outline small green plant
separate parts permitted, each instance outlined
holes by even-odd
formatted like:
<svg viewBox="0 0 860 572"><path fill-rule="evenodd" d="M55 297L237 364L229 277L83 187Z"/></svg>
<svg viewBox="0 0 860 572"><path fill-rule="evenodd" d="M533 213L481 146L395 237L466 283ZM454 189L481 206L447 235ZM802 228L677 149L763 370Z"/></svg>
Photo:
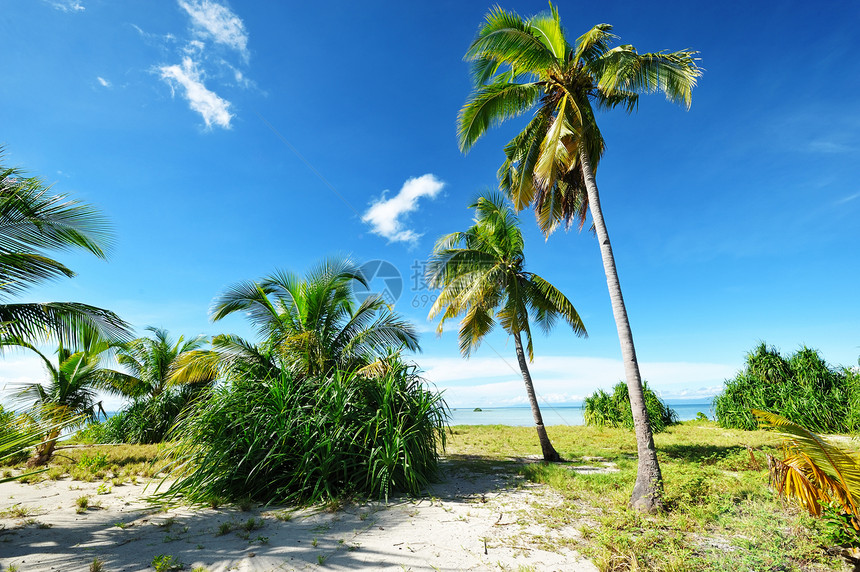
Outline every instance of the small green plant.
<svg viewBox="0 0 860 572"><path fill-rule="evenodd" d="M220 524L216 533L216 536L222 536L228 534L237 528L234 522L224 522Z"/></svg>
<svg viewBox="0 0 860 572"><path fill-rule="evenodd" d="M90 500L88 496L79 496L75 501L76 509L76 513L81 514L86 513L90 505Z"/></svg>
<svg viewBox="0 0 860 572"><path fill-rule="evenodd" d="M320 566L324 565L328 557L327 555L320 554L318 555L317 556L317 560Z"/></svg>
<svg viewBox="0 0 860 572"><path fill-rule="evenodd" d="M0 518L24 518L30 516L34 513L34 509L30 507L19 504L16 504L4 511L0 511Z"/></svg>
<svg viewBox="0 0 860 572"><path fill-rule="evenodd" d="M264 524L265 524L263 519L252 517L240 525L242 529L248 532L256 530L263 528Z"/></svg>
<svg viewBox="0 0 860 572"><path fill-rule="evenodd" d="M99 495L106 495L111 493L112 489L111 485L105 482L98 486L96 493Z"/></svg>
<svg viewBox="0 0 860 572"><path fill-rule="evenodd" d="M172 555L165 555L161 554L154 557L151 563L156 572L167 572L179 570L183 570L185 566L179 559Z"/></svg>
<svg viewBox="0 0 860 572"><path fill-rule="evenodd" d="M98 452L91 456L83 454L78 461L77 466L82 469L95 473L106 467L110 464L107 458L107 454L103 452Z"/></svg>
<svg viewBox="0 0 860 572"><path fill-rule="evenodd" d="M317 538L313 538L311 543L313 547L317 547L318 543L318 542Z"/></svg>
<svg viewBox="0 0 860 572"><path fill-rule="evenodd" d="M97 557L95 557L89 567L89 572L104 572L105 570L104 566L104 562Z"/></svg>

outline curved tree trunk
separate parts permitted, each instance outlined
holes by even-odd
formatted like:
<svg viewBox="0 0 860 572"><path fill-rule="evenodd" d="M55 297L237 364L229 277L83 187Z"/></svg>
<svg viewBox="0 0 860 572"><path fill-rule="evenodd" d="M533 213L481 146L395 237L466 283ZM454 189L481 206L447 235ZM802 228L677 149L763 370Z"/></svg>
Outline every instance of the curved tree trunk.
<svg viewBox="0 0 860 572"><path fill-rule="evenodd" d="M542 451L544 461L551 462L557 462L562 459L552 445L548 437L542 418L524 352L519 332L513 333L518 361L522 374L534 419L538 436Z"/></svg>
<svg viewBox="0 0 860 572"><path fill-rule="evenodd" d="M641 379L631 329L623 299L613 254L600 205L598 191L589 158L585 152L581 150L580 158L589 201L589 206L600 247L612 307L620 342L637 443L638 457L638 466L637 477L629 506L644 512L655 512L663 509L662 495L663 487L661 473L645 404Z"/></svg>
<svg viewBox="0 0 860 572"><path fill-rule="evenodd" d="M36 447L35 452L33 457L29 459L26 465L28 468L32 468L42 466L48 463L52 457L56 446L57 440L60 434L60 430L54 429L49 432L44 442Z"/></svg>

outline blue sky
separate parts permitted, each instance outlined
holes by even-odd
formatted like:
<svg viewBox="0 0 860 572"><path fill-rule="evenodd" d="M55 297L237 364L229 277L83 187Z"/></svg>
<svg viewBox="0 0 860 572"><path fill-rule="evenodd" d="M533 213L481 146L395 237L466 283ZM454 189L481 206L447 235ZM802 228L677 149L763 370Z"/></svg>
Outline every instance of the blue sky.
<svg viewBox="0 0 860 572"><path fill-rule="evenodd" d="M411 279L439 236L470 225L469 201L484 188L493 188L503 145L526 121L513 121L493 131L464 156L456 148L455 119L471 88L463 55L490 5L479 2L387 3L260 3L205 0L6 0L0 19L4 59L0 96L0 141L6 145L5 162L46 178L57 190L98 206L115 225L116 244L108 263L78 254L60 256L79 276L33 289L22 300L78 300L114 310L139 329L155 325L186 336L227 332L252 335L240 316L212 324L207 317L211 300L233 282L261 277L280 267L302 273L325 255L348 254L361 261L387 260L401 273L404 288L395 307L424 331L417 361L454 406L520 404L526 402L510 341L498 330L468 362L458 357L455 331L436 337L425 316L433 295ZM641 51L696 49L704 69L689 112L657 95L642 97L637 114L607 113L598 118L608 147L597 174L644 378L669 399L712 396L742 364L744 354L762 339L788 353L804 344L818 349L831 364L855 365L860 354L860 223L860 115L857 110L860 7L842 2L617 3L558 3L563 23L572 37L603 21ZM597 245L592 235L558 232L544 241L529 212L521 212L528 268L559 286L577 307L591 336L581 340L559 326L550 337L536 337L535 385L546 403L577 401L598 387L608 388L621 378L620 353ZM40 376L39 364L21 354L8 354L0 364L0 385ZM503 6L527 16L546 9L545 2L503 2Z"/></svg>

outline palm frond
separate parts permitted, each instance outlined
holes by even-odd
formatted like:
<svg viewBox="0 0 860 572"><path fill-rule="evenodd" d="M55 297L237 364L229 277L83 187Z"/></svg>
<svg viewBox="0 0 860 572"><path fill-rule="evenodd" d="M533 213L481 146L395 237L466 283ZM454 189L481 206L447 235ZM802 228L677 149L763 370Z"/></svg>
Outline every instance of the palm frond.
<svg viewBox="0 0 860 572"><path fill-rule="evenodd" d="M486 18L486 22L480 29L476 38L463 58L468 61L492 59L505 64L516 70L527 71L540 70L556 65L557 61L552 52L535 34L531 26L517 14L506 11L497 6L490 10Z"/></svg>
<svg viewBox="0 0 860 572"><path fill-rule="evenodd" d="M460 149L465 152L490 128L499 124L505 120L521 115L534 105L540 95L540 86L534 83L519 84L503 81L490 84L476 89L473 95L460 110L457 120L458 138Z"/></svg>
<svg viewBox="0 0 860 572"><path fill-rule="evenodd" d="M610 98L615 90L620 90L625 93L651 93L657 91L664 92L668 100L674 103L682 103L689 109L692 99L692 91L703 71L697 65L696 52L685 50L670 53L664 52L638 54L633 46L625 45L610 49L602 58L592 64L592 70L596 78L600 91Z"/></svg>
<svg viewBox="0 0 860 572"><path fill-rule="evenodd" d="M772 466L772 475L776 480L778 489L782 494L796 498L809 510L815 514L820 514L819 502L838 501L846 512L852 514L856 522L860 522L858 503L860 499L860 457L855 453L851 453L822 437L776 414L754 409L753 414L758 418L761 425L773 428L787 438L786 458Z"/></svg>

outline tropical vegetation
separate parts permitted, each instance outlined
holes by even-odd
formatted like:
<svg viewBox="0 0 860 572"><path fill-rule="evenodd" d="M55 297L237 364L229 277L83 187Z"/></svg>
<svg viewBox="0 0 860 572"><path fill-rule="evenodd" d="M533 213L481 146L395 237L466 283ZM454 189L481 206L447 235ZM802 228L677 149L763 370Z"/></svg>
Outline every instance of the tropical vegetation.
<svg viewBox="0 0 860 572"><path fill-rule="evenodd" d="M603 217L595 177L605 145L596 121L596 111L623 108L629 113L637 109L639 94L662 91L670 101L690 107L692 90L701 74L693 51L640 53L631 45L610 46L616 38L609 24L599 24L574 40L566 35L557 8L550 4L550 11L527 19L495 6L489 13L464 57L471 62L474 90L457 118L460 149L467 152L490 127L537 108L527 126L504 147L505 160L499 170L500 188L509 195L517 209L534 208L539 226L547 236L563 223L568 227L576 220L581 229L589 211L600 248L620 343L638 442L639 469L630 505L645 511L660 510L662 478L650 428L634 344L609 237Z"/></svg>
<svg viewBox="0 0 860 572"><path fill-rule="evenodd" d="M36 449L34 457L27 464L31 466L42 466L52 458L59 436L64 428L73 428L87 421L96 421L100 415L107 416L98 395L99 391L120 395L121 391L113 383L117 372L104 367L104 359L113 350L113 343L92 334L76 334L81 341L81 348L68 348L61 344L56 350L56 361L30 342L15 336L0 336L0 348L19 348L33 353L43 362L48 378L43 382L32 382L23 384L14 396L16 402L28 407L29 413L36 423L50 428Z"/></svg>
<svg viewBox="0 0 860 572"><path fill-rule="evenodd" d="M860 372L828 365L815 350L804 347L784 358L777 349L763 342L747 354L744 368L732 379L726 380L723 392L714 399L714 407L717 421L721 426L749 430L757 429L757 419L751 410L757 409L774 413L812 431L828 433L843 433L860 431Z"/></svg>
<svg viewBox="0 0 860 572"><path fill-rule="evenodd" d="M224 381L187 413L172 435L176 441L166 454L169 469L178 479L163 493L165 497L180 497L192 502L249 499L268 502L314 502L354 495L385 498L392 490L417 494L436 475L438 455L445 443L446 407L439 394L428 388L413 366L406 364L399 352L419 349L415 330L376 295L357 302L353 290L356 284L368 286L357 265L347 259L327 259L303 277L281 271L260 282L245 282L228 289L214 304L213 318L217 320L235 311L244 311L263 338L256 345L231 335L213 339L213 352L190 353L183 366L186 375L214 372Z"/></svg>
<svg viewBox="0 0 860 572"><path fill-rule="evenodd" d="M34 285L58 278L75 276L73 271L50 256L51 251L83 250L104 259L111 240L111 229L105 218L92 206L70 199L65 195L49 193L50 188L38 177L27 176L21 169L0 165L0 334L34 342L53 340L68 346L80 343L82 335L97 333L107 339L118 339L128 335L127 325L112 312L86 304L70 302L24 303L10 301ZM0 147L0 162L3 157Z"/></svg>
<svg viewBox="0 0 860 572"><path fill-rule="evenodd" d="M796 500L802 507L815 516L829 515L831 521L841 528L841 539L855 546L860 545L860 454L855 450L848 449L844 443L818 435L808 429L777 414L754 409L753 413L762 426L772 428L785 437L782 459L770 454L768 459L771 481L779 494Z"/></svg>
<svg viewBox="0 0 860 572"><path fill-rule="evenodd" d="M437 242L426 269L428 285L442 290L428 313L430 319L442 315L437 330L441 334L446 320L462 316L459 329L460 352L467 358L494 327L497 320L508 335L513 338L520 369L533 415L544 460L553 462L561 459L548 437L527 363L534 360L530 318L548 335L558 318L563 319L577 335L586 336L586 330L576 309L564 294L542 277L525 270L524 244L517 217L501 195L489 193L479 197L471 207L475 209L474 225L462 232L457 232L441 237ZM522 339L523 335L526 339L525 350Z"/></svg>
<svg viewBox="0 0 860 572"><path fill-rule="evenodd" d="M214 301L212 319L217 321L236 312L244 312L263 341L260 347L282 369L288 369L300 376L324 375L334 370L359 370L377 362L394 350L404 349L416 352L419 348L417 334L413 325L395 313L381 296L368 296L359 304L353 291L357 283L367 288L368 284L358 265L347 258L329 258L317 265L303 278L289 272L279 271L262 280L241 282L231 287ZM242 348L240 339L219 339L221 345L240 353L248 347ZM232 361L228 358L225 365L232 365Z"/></svg>
<svg viewBox="0 0 860 572"><path fill-rule="evenodd" d="M157 443L163 441L184 410L195 402L214 382L216 378L211 374L195 375L182 369L183 361L192 355L198 359L206 355L207 340L203 335L186 340L183 335L174 341L166 329L149 327L150 336L141 337L118 345L116 349L116 361L126 371L113 373L112 385L120 390L123 396L132 400L129 404L104 422L89 425L83 438L93 442L108 443Z"/></svg>
<svg viewBox="0 0 860 572"><path fill-rule="evenodd" d="M611 394L600 389L584 399L583 406L583 413L585 424L591 426L623 427L631 430L635 428L626 383L620 382L615 385ZM643 381L643 391L650 425L653 433L658 433L679 422L677 413L661 400L648 385L646 381Z"/></svg>

